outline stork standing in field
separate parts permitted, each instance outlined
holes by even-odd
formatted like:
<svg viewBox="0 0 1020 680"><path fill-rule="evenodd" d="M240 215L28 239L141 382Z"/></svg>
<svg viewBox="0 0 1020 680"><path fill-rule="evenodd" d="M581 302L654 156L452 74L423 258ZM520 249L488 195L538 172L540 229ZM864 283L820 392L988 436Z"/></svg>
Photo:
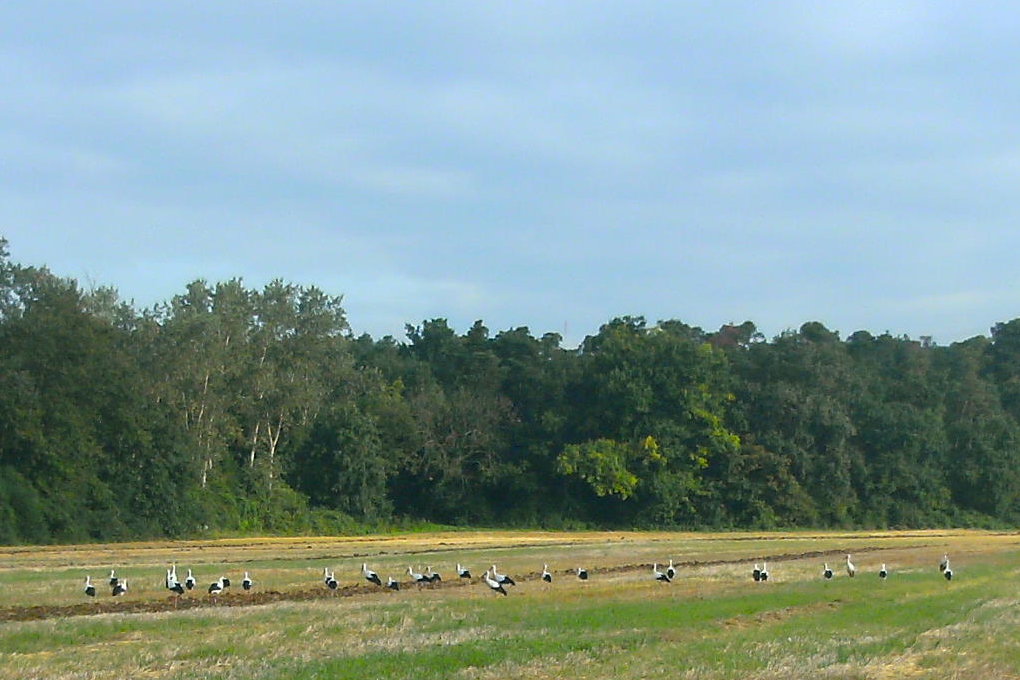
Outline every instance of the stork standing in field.
<svg viewBox="0 0 1020 680"><path fill-rule="evenodd" d="M188 574L185 580L184 584L187 590L192 590L196 586L197 582L195 578L192 573L192 569L188 568Z"/></svg>
<svg viewBox="0 0 1020 680"><path fill-rule="evenodd" d="M949 565L948 558L945 558L944 561L945 566L942 572L944 577L947 581L951 581L953 577L953 571Z"/></svg>
<svg viewBox="0 0 1020 680"><path fill-rule="evenodd" d="M457 573L459 578L469 579L472 578L470 571L467 567L463 567L459 562L456 566Z"/></svg>
<svg viewBox="0 0 1020 680"><path fill-rule="evenodd" d="M767 568L767 564L763 561L762 566L760 573L760 581L764 582L769 580L769 574Z"/></svg>
<svg viewBox="0 0 1020 680"><path fill-rule="evenodd" d="M833 577L833 571L829 567L826 562L823 567L823 578L830 581Z"/></svg>
<svg viewBox="0 0 1020 680"><path fill-rule="evenodd" d="M185 590L184 586L177 580L173 580L171 584L169 589L174 595L174 608L176 609L178 605L180 597L184 594Z"/></svg>
<svg viewBox="0 0 1020 680"><path fill-rule="evenodd" d="M174 562L169 570L168 568L167 572L166 585L167 589L173 590L173 584L178 582L176 571L176 566Z"/></svg>
<svg viewBox="0 0 1020 680"><path fill-rule="evenodd" d="M332 591L336 591L338 587L338 582L335 577L335 572L330 572L329 567L324 567L323 580L324 584Z"/></svg>
<svg viewBox="0 0 1020 680"><path fill-rule="evenodd" d="M856 572L856 566L852 563L850 554L846 554L846 570L850 578L854 577Z"/></svg>
<svg viewBox="0 0 1020 680"><path fill-rule="evenodd" d="M656 580L662 582L670 583L672 579L669 577L668 572L664 573L659 571L657 564L653 564L653 575Z"/></svg>
<svg viewBox="0 0 1020 680"><path fill-rule="evenodd" d="M376 572L367 568L367 563L363 563L363 567L362 570L364 578L368 581L378 586L383 586L380 578Z"/></svg>
<svg viewBox="0 0 1020 680"><path fill-rule="evenodd" d="M942 559L939 564L939 572L944 573L949 567L949 562L948 555L945 553Z"/></svg>
<svg viewBox="0 0 1020 680"><path fill-rule="evenodd" d="M670 558L669 564L666 569L665 574L669 579L670 581L675 578L676 574L676 570L673 564L673 560Z"/></svg>
<svg viewBox="0 0 1020 680"><path fill-rule="evenodd" d="M584 581L588 580L589 576L587 569L583 568L577 568L577 575L580 580Z"/></svg>
<svg viewBox="0 0 1020 680"><path fill-rule="evenodd" d="M427 576L421 573L414 571L410 565L407 570L409 575L412 579L419 587L423 585L431 583L431 579Z"/></svg>
<svg viewBox="0 0 1020 680"><path fill-rule="evenodd" d="M497 581L501 585L516 585L515 581L508 575L499 574L496 569L496 565L494 563L491 568L492 578Z"/></svg>
<svg viewBox="0 0 1020 680"><path fill-rule="evenodd" d="M541 578L545 583L552 583L552 574L549 572L547 564L544 564L542 573Z"/></svg>
<svg viewBox="0 0 1020 680"><path fill-rule="evenodd" d="M118 583L118 579L115 575L115 570L111 568L109 579L109 584L111 588L115 587Z"/></svg>
<svg viewBox="0 0 1020 680"><path fill-rule="evenodd" d="M120 580L118 579L116 584L112 586L111 596L120 596L126 594L128 591L128 583L127 579Z"/></svg>
<svg viewBox="0 0 1020 680"><path fill-rule="evenodd" d="M486 585L492 590L506 596L507 592L500 581L496 578L490 578L489 571L486 571L484 578ZM497 575L493 574L494 577Z"/></svg>
<svg viewBox="0 0 1020 680"><path fill-rule="evenodd" d="M883 563L879 572L878 573L880 579L885 580L888 576L888 571L885 563Z"/></svg>
<svg viewBox="0 0 1020 680"><path fill-rule="evenodd" d="M91 582L91 577L87 576L85 581L84 588L84 592L89 598L94 598L96 594L95 586Z"/></svg>
<svg viewBox="0 0 1020 680"><path fill-rule="evenodd" d="M244 577L242 581L242 588L246 591L250 591L253 586L253 581L250 576L248 571L244 572Z"/></svg>
<svg viewBox="0 0 1020 680"><path fill-rule="evenodd" d="M224 585L222 577L209 585L208 589L208 594L213 597L218 596L223 590L225 586Z"/></svg>
<svg viewBox="0 0 1020 680"><path fill-rule="evenodd" d="M752 573L753 580L756 582L761 582L761 569L759 565L755 563Z"/></svg>
<svg viewBox="0 0 1020 680"><path fill-rule="evenodd" d="M400 587L399 582L390 576L387 582L387 588L395 591L399 591Z"/></svg>
<svg viewBox="0 0 1020 680"><path fill-rule="evenodd" d="M428 579L431 583L440 582L442 579L439 573L433 571L431 566L427 566L425 574Z"/></svg>

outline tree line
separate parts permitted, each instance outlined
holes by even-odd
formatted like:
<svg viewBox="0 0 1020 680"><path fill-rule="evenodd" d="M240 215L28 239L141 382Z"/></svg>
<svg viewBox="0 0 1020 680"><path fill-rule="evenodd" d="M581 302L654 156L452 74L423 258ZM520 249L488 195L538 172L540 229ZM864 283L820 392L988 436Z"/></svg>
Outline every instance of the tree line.
<svg viewBox="0 0 1020 680"><path fill-rule="evenodd" d="M0 240L0 543L103 540L241 532L343 532L422 521L461 525L575 527L902 527L1015 524L1020 514L1020 319L994 324L991 334L948 345L859 331L844 339L816 321L766 340L750 321L709 332L674 319L651 324L641 317L614 318L571 350L555 332L536 336L526 326L492 333L480 320L461 334L441 318L407 326L405 340L352 333L339 296L277 280L255 290L236 279L212 284L198 279L168 302L138 310L110 288L83 289L76 281L11 261L6 241Z"/></svg>

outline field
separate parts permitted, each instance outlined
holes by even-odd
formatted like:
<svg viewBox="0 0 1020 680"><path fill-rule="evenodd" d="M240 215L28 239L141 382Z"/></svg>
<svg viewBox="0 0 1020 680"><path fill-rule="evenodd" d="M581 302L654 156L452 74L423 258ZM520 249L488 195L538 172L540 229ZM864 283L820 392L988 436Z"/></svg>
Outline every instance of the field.
<svg viewBox="0 0 1020 680"><path fill-rule="evenodd" d="M0 549L0 678L359 678L708 678L1020 678L1020 534L964 531L909 532L679 533L466 532L349 538L260 539ZM192 567L201 586L177 601L162 587L166 567L175 562L181 579ZM506 598L492 592L477 578L492 563L519 581ZM361 562L403 581L401 592L382 591L361 579ZM443 574L443 583L420 589L408 583L407 566L430 567ZM680 568L674 583L654 582L650 565L671 560ZM113 599L105 585L111 567L130 582L129 595ZM224 573L234 581L229 593L213 600L204 587ZM768 560L770 582L755 584L749 576L754 563ZM334 569L342 587L333 594L322 583L322 567ZM940 577L936 563L948 552L955 576L950 583ZM86 573L100 586L94 601L81 592ZM464 583L453 572L457 562L470 566L476 579ZM257 584L252 593L239 592L242 572L250 571ZM848 551L859 570L850 580L842 568ZM552 585L538 579L544 562L555 575ZM837 572L832 582L821 579L823 561ZM579 565L592 574L585 583L572 574ZM876 574L882 562L892 573L884 583Z"/></svg>

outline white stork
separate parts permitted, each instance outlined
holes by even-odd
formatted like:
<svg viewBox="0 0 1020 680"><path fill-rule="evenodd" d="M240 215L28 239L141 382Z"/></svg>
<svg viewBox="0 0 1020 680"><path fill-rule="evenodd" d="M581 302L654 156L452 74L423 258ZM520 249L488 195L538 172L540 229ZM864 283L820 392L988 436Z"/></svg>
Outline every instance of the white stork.
<svg viewBox="0 0 1020 680"><path fill-rule="evenodd" d="M407 570L409 575L416 584L420 586L423 584L429 584L432 582L430 578L422 573L415 572L410 565Z"/></svg>
<svg viewBox="0 0 1020 680"><path fill-rule="evenodd" d="M577 568L577 575L579 579L584 581L588 580L589 576L587 569L583 568Z"/></svg>
<svg viewBox="0 0 1020 680"><path fill-rule="evenodd" d="M367 568L367 563L363 563L362 571L363 575L366 580L375 584L378 586L383 586L380 578L376 572Z"/></svg>
<svg viewBox="0 0 1020 680"><path fill-rule="evenodd" d="M942 559L939 564L939 571L944 573L949 567L949 562L948 555L945 553Z"/></svg>
<svg viewBox="0 0 1020 680"><path fill-rule="evenodd" d="M508 575L499 574L496 570L496 566L494 563L491 568L492 576L500 585L516 585L515 581Z"/></svg>
<svg viewBox="0 0 1020 680"><path fill-rule="evenodd" d="M387 588L395 591L399 591L400 587L399 582L390 575L387 582Z"/></svg>
<svg viewBox="0 0 1020 680"><path fill-rule="evenodd" d="M658 568L657 562L653 566L653 575L656 580L662 582L671 583L672 580L668 574L668 568L666 573L660 572Z"/></svg>
<svg viewBox="0 0 1020 680"><path fill-rule="evenodd" d="M192 569L189 568L187 576L184 583L185 587L190 591L196 586L197 582L195 578L192 573Z"/></svg>
<svg viewBox="0 0 1020 680"><path fill-rule="evenodd" d="M174 608L176 609L178 605L180 597L185 593L185 588L176 578L175 574L170 580L169 590L174 594Z"/></svg>
<svg viewBox="0 0 1020 680"><path fill-rule="evenodd" d="M89 597L95 597L96 593L95 586L91 582L91 577L87 576L85 581L84 588L84 593Z"/></svg>
<svg viewBox="0 0 1020 680"><path fill-rule="evenodd" d="M673 560L670 558L669 564L666 569L665 574L671 580L675 578L676 574L676 570L673 564Z"/></svg>
<svg viewBox="0 0 1020 680"><path fill-rule="evenodd" d="M213 596L219 595L223 591L225 586L223 582L223 577L211 583L208 589L208 595Z"/></svg>
<svg viewBox="0 0 1020 680"><path fill-rule="evenodd" d="M823 570L823 578L830 581L833 577L833 571L829 567L827 563L824 563Z"/></svg>
<svg viewBox="0 0 1020 680"><path fill-rule="evenodd" d="M122 580L118 580L116 584L112 587L111 596L118 596L123 595L128 592L128 582L126 578Z"/></svg>
<svg viewBox="0 0 1020 680"><path fill-rule="evenodd" d="M431 583L439 582L442 580L440 574L433 571L431 565L426 567L425 575Z"/></svg>
<svg viewBox="0 0 1020 680"><path fill-rule="evenodd" d="M852 564L851 557L848 553L846 556L846 570L849 577L854 577L856 572L856 568L854 564Z"/></svg>
<svg viewBox="0 0 1020 680"><path fill-rule="evenodd" d="M109 579L109 584L111 588L115 587L118 583L118 579L115 575L115 570L111 568Z"/></svg>
<svg viewBox="0 0 1020 680"><path fill-rule="evenodd" d="M759 565L755 562L754 568L752 572L753 580L757 582L761 581L761 569Z"/></svg>
<svg viewBox="0 0 1020 680"><path fill-rule="evenodd" d="M490 578L489 571L485 571L484 580L487 586L492 590L506 596L507 592L498 578L494 578ZM497 575L493 574L494 577Z"/></svg>
<svg viewBox="0 0 1020 680"><path fill-rule="evenodd" d="M459 578L464 578L468 579L472 578L470 571L467 567L463 567L459 562L456 566L457 573Z"/></svg>
<svg viewBox="0 0 1020 680"><path fill-rule="evenodd" d="M552 574L549 572L547 564L543 564L543 571L541 577L544 582L548 583L552 583Z"/></svg>
<svg viewBox="0 0 1020 680"><path fill-rule="evenodd" d="M945 567L942 572L944 577L947 581L951 581L953 577L953 573L951 568L949 565L948 558L944 559Z"/></svg>
<svg viewBox="0 0 1020 680"><path fill-rule="evenodd" d="M250 591L254 585L248 571L244 572L244 577L242 581L242 588L246 591Z"/></svg>
<svg viewBox="0 0 1020 680"><path fill-rule="evenodd" d="M888 577L888 571L885 563L883 563L879 572L878 573L879 577L884 580Z"/></svg>
<svg viewBox="0 0 1020 680"><path fill-rule="evenodd" d="M762 567L760 571L760 581L764 582L769 580L769 574L767 568L767 563L763 562Z"/></svg>
<svg viewBox="0 0 1020 680"><path fill-rule="evenodd" d="M167 573L167 588L173 590L173 584L178 582L176 571L176 565L174 562L171 567Z"/></svg>

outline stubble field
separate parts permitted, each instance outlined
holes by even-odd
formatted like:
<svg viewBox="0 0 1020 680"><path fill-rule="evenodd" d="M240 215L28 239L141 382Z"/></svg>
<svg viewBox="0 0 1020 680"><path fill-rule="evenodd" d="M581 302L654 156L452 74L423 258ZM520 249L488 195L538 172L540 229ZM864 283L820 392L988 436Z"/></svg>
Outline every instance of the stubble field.
<svg viewBox="0 0 1020 680"><path fill-rule="evenodd" d="M737 533L576 533L479 531L349 538L249 539L0 549L0 678L415 678L827 678L1020 678L1020 533L962 531ZM180 579L192 568L200 585L178 601L163 588L165 570L175 562ZM490 591L479 576L492 563L518 580L505 597ZM402 581L402 591L391 593L363 581L361 563ZM443 575L441 584L420 589L410 584L407 567L431 567ZM113 599L105 585L111 567L130 582L128 595ZM653 581L651 564L678 564L678 576L670 585ZM230 576L234 586L215 600L206 593L207 584L222 575ZM950 555L954 581L941 579L936 565L944 552ZM334 569L341 586L334 594L322 584L323 567ZM750 568L767 560L770 582L753 583ZM86 573L97 583L99 595L91 600L81 591ZM845 553L851 553L859 574L850 580L843 568ZM245 570L257 583L250 594L238 587ZM470 566L475 579L457 579L454 564ZM538 579L545 562L555 576L552 585ZM831 582L820 578L824 561L837 573ZM572 572L587 567L592 577L583 583ZM892 573L884 583L876 574L883 562Z"/></svg>

